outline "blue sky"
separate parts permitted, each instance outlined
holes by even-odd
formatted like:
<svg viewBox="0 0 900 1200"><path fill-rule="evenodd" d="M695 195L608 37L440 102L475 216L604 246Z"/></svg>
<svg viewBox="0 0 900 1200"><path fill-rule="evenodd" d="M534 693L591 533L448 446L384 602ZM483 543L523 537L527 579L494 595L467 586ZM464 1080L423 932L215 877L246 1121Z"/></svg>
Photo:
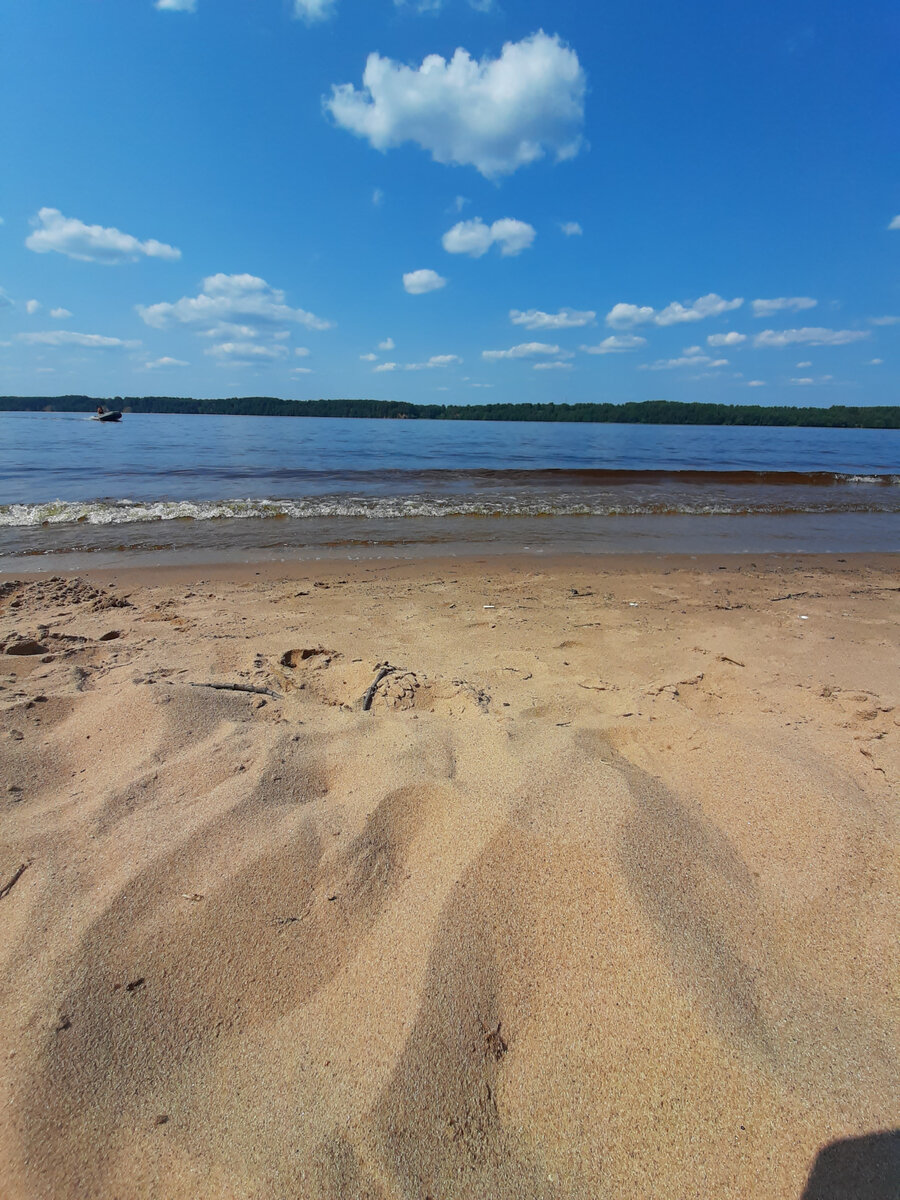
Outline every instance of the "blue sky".
<svg viewBox="0 0 900 1200"><path fill-rule="evenodd" d="M5 151L0 196L0 389L5 394L365 396L426 402L697 400L733 403L869 404L896 402L900 329L900 183L896 70L900 15L889 1L787 0L749 4L634 0L628 5L492 0L1 0L0 133Z"/></svg>

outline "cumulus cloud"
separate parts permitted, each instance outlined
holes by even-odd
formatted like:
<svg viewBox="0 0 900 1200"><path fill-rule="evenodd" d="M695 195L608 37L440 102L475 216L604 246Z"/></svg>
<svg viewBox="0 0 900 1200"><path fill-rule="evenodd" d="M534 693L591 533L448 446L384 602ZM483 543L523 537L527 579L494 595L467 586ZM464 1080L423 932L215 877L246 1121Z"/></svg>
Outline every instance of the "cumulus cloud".
<svg viewBox="0 0 900 1200"><path fill-rule="evenodd" d="M222 342L214 345L205 350L205 354L230 362L274 361L288 356L290 350L282 344L267 345L259 342Z"/></svg>
<svg viewBox="0 0 900 1200"><path fill-rule="evenodd" d="M40 309L42 307L40 302L35 299L30 299L25 303L25 308L28 315L35 315Z"/></svg>
<svg viewBox="0 0 900 1200"><path fill-rule="evenodd" d="M397 369L398 364L394 362L385 362L374 368L374 372L377 373L391 372Z"/></svg>
<svg viewBox="0 0 900 1200"><path fill-rule="evenodd" d="M732 331L725 334L716 334L708 336L706 340L709 347L729 347L741 345L747 340L747 335Z"/></svg>
<svg viewBox="0 0 900 1200"><path fill-rule="evenodd" d="M311 24L327 20L335 14L337 6L336 0L294 0L294 15Z"/></svg>
<svg viewBox="0 0 900 1200"><path fill-rule="evenodd" d="M532 370L572 370L572 364L566 362L556 361L550 362L540 362L533 365Z"/></svg>
<svg viewBox="0 0 900 1200"><path fill-rule="evenodd" d="M897 324L900 324L900 316L888 315L869 318L870 324L877 326L889 326Z"/></svg>
<svg viewBox="0 0 900 1200"><path fill-rule="evenodd" d="M788 382L792 385L798 385L802 386L807 385L813 385L815 382L814 378L806 377L800 378L791 378Z"/></svg>
<svg viewBox="0 0 900 1200"><path fill-rule="evenodd" d="M278 326L298 324L312 330L324 330L332 327L332 323L304 310L287 306L284 291L272 287L263 279L246 274L234 275L218 274L204 278L202 291L195 297L183 297L173 303L162 302L148 306L137 306L137 310L146 324L159 330L179 325L191 327L198 332L215 336L236 329L241 331L234 340L262 333L275 334Z"/></svg>
<svg viewBox="0 0 900 1200"><path fill-rule="evenodd" d="M675 301L659 311L649 306L638 306L626 303L617 303L606 316L606 323L614 328L627 329L639 324L654 323L660 326L668 326L681 323L691 323L737 309L743 304L743 297L727 301L713 292L686 304Z"/></svg>
<svg viewBox="0 0 900 1200"><path fill-rule="evenodd" d="M560 223L560 228L562 232L566 237L583 236L583 230L580 224L574 221Z"/></svg>
<svg viewBox="0 0 900 1200"><path fill-rule="evenodd" d="M424 294L444 287L447 281L432 269L421 269L403 274L403 286L408 293L413 295Z"/></svg>
<svg viewBox="0 0 900 1200"><path fill-rule="evenodd" d="M373 353L367 353L359 356L361 361L368 362L373 362L377 361L378 356Z"/></svg>
<svg viewBox="0 0 900 1200"><path fill-rule="evenodd" d="M383 151L413 141L440 163L473 166L487 178L509 174L549 153L558 161L573 157L580 149L584 112L585 76L574 50L541 31L519 42L505 44L498 58L476 61L460 47L449 61L436 54L426 57L417 69L373 53L369 55L359 91L351 84L335 85L323 104L338 125Z"/></svg>
<svg viewBox="0 0 900 1200"><path fill-rule="evenodd" d="M888 229L891 230L900 230L900 214L899 214L893 218L889 224Z"/></svg>
<svg viewBox="0 0 900 1200"><path fill-rule="evenodd" d="M606 338L598 344L593 346L583 345L579 348L584 352L593 355L601 355L626 352L640 347L646 344L647 339L641 336L624 334L622 335L614 335Z"/></svg>
<svg viewBox="0 0 900 1200"><path fill-rule="evenodd" d="M58 209L43 207L31 221L34 231L26 238L25 247L39 253L58 252L76 260L115 265L137 261L143 257L177 260L182 256L179 249L153 239L142 241L115 228L87 224L75 218L67 218Z"/></svg>
<svg viewBox="0 0 900 1200"><path fill-rule="evenodd" d="M499 245L503 256L515 256L531 246L537 233L530 224L511 218L500 219L487 226L479 217L457 224L444 234L442 244L446 252L454 254L465 254L477 258L483 256L494 244Z"/></svg>
<svg viewBox="0 0 900 1200"><path fill-rule="evenodd" d="M175 11L192 12L196 11L196 0L156 0L155 6L158 10L167 11Z"/></svg>
<svg viewBox="0 0 900 1200"><path fill-rule="evenodd" d="M755 379L747 381L747 386L755 388L760 387L766 386L766 382L762 380Z"/></svg>
<svg viewBox="0 0 900 1200"><path fill-rule="evenodd" d="M16 334L18 340L26 344L56 346L75 346L92 349L134 348L141 345L140 340L124 340L114 337L60 330Z"/></svg>
<svg viewBox="0 0 900 1200"><path fill-rule="evenodd" d="M767 329L754 337L754 345L758 347L780 347L796 344L804 344L816 346L838 346L869 338L869 331L847 330L835 330L818 327L805 327L797 329L790 329L778 331Z"/></svg>
<svg viewBox="0 0 900 1200"><path fill-rule="evenodd" d="M798 369L804 369L809 368L813 365L811 361L801 361L796 364Z"/></svg>
<svg viewBox="0 0 900 1200"><path fill-rule="evenodd" d="M593 311L579 311L568 308L562 308L555 314L533 309L524 311L512 309L510 313L511 324L523 326L528 329L560 329L582 327L593 323L597 314Z"/></svg>
<svg viewBox="0 0 900 1200"><path fill-rule="evenodd" d="M451 365L462 362L460 357L454 354L432 355L426 365L429 367L439 367Z"/></svg>
<svg viewBox="0 0 900 1200"><path fill-rule="evenodd" d="M882 365L884 361L882 358L877 358L877 357L867 361L867 365L875 366Z"/></svg>
<svg viewBox="0 0 900 1200"><path fill-rule="evenodd" d="M561 353L560 346L536 342L530 342L517 345L506 350L486 350L482 352L482 357L489 361L496 361L506 359L514 359L532 357L557 355Z"/></svg>
<svg viewBox="0 0 900 1200"><path fill-rule="evenodd" d="M395 343L392 337L389 337L378 343L378 349L382 351L390 351L395 349Z"/></svg>
<svg viewBox="0 0 900 1200"><path fill-rule="evenodd" d="M711 369L718 368L728 365L728 359L714 359L701 353L686 353L679 357L666 360L659 360L650 364L641 364L639 369L656 371L660 370L675 369L686 367L696 367L702 365ZM694 350L700 348L690 348Z"/></svg>
<svg viewBox="0 0 900 1200"><path fill-rule="evenodd" d="M51 318L61 320L69 318L73 315L71 311L63 307L59 307L51 310L49 314Z"/></svg>
<svg viewBox="0 0 900 1200"><path fill-rule="evenodd" d="M751 302L752 309L755 317L767 317L782 311L802 311L817 306L817 300L807 297L780 297L769 299L756 299Z"/></svg>
<svg viewBox="0 0 900 1200"><path fill-rule="evenodd" d="M177 366L190 366L188 362L168 356L164 356L160 358L146 363L144 365L146 369L152 369Z"/></svg>

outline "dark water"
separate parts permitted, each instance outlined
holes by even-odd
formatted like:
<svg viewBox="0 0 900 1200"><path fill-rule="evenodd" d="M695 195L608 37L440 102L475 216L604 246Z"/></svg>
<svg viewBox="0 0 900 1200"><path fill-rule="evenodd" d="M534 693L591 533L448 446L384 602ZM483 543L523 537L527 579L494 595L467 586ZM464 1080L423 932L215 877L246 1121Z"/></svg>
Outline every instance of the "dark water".
<svg viewBox="0 0 900 1200"><path fill-rule="evenodd" d="M431 547L456 552L498 550L803 550L896 549L900 491L900 435L897 431L400 421L127 415L120 425L103 425L74 414L0 414L0 560L44 559L47 565L63 565L62 557L121 558L122 554L189 555L195 558L396 553Z"/></svg>

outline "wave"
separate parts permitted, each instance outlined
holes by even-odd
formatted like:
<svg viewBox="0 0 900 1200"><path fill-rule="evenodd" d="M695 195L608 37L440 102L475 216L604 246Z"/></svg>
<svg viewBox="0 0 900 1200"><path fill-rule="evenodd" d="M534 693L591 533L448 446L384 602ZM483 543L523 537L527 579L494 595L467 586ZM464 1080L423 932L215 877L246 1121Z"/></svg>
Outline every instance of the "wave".
<svg viewBox="0 0 900 1200"><path fill-rule="evenodd" d="M742 495L704 495L702 488L692 495L622 495L552 492L529 495L456 495L362 496L340 495L287 499L157 500L54 501L36 504L0 505L0 527L15 528L74 525L111 526L153 522L192 521L355 519L382 520L453 518L579 517L645 515L731 515L845 512L900 512L900 495L854 499L848 492L829 498L806 494L776 497L766 492Z"/></svg>

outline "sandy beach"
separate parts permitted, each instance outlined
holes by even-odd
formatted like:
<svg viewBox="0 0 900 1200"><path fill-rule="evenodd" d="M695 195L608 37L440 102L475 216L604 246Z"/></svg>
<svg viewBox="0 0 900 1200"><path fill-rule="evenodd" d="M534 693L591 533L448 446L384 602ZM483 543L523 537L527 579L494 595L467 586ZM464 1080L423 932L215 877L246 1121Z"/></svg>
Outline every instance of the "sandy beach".
<svg viewBox="0 0 900 1200"><path fill-rule="evenodd" d="M545 1200L887 1198L896 1182L900 1043L898 972L898 558L896 556L518 559L131 569L0 582L0 1192L6 1200L270 1200Z"/></svg>

